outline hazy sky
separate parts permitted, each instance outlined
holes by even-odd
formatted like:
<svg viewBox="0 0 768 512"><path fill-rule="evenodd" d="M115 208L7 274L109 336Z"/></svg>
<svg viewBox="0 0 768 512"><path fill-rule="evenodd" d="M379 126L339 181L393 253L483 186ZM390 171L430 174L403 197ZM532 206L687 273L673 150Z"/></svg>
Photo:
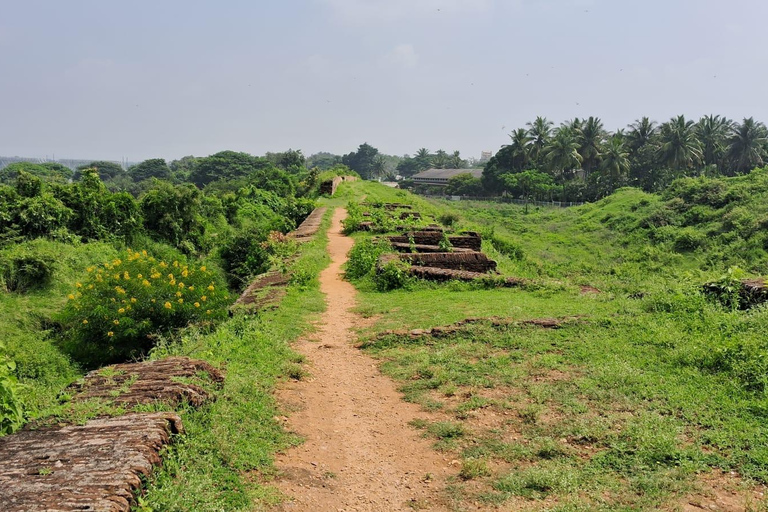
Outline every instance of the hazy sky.
<svg viewBox="0 0 768 512"><path fill-rule="evenodd" d="M542 114L557 122L574 117L600 116L609 130L622 127L645 114L660 122L680 113L692 117L716 112L737 119L750 115L768 122L768 42L765 35L768 5L765 0L225 0L213 1L177 0L0 0L0 155L106 159L176 158L189 154L201 156L229 148L256 154L294 148L308 155L318 151L347 153L366 141L389 154L413 153L419 148L461 150L465 158L507 144L509 131Z"/></svg>

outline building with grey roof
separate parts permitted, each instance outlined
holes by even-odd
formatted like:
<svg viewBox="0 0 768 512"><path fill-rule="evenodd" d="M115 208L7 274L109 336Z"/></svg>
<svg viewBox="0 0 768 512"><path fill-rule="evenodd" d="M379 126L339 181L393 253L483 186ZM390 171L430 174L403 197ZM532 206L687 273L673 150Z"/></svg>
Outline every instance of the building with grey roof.
<svg viewBox="0 0 768 512"><path fill-rule="evenodd" d="M481 178L482 176L483 169L433 169L435 168L426 170L414 175L412 179L415 184L429 185L446 186L451 178L463 174L469 174L476 178Z"/></svg>

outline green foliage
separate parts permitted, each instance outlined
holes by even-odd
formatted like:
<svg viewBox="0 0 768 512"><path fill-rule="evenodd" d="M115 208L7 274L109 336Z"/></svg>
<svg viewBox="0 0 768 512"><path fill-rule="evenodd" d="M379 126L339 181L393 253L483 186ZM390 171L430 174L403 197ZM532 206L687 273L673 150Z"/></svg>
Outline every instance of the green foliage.
<svg viewBox="0 0 768 512"><path fill-rule="evenodd" d="M246 153L242 153L231 151L223 151L212 155L198 159L190 174L190 178L193 183L201 187L215 180L244 178L261 169L273 167L273 164L268 160L264 158L255 157Z"/></svg>
<svg viewBox="0 0 768 512"><path fill-rule="evenodd" d="M374 282L378 291L384 292L404 288L415 280L410 276L409 269L410 265L405 262L398 260L394 260L386 263L381 267L376 269L374 276Z"/></svg>
<svg viewBox="0 0 768 512"><path fill-rule="evenodd" d="M500 253L514 260L522 260L524 257L524 252L521 246L508 238L502 236L495 233L490 236L490 241L494 248Z"/></svg>
<svg viewBox="0 0 768 512"><path fill-rule="evenodd" d="M115 162L105 161L95 161L86 165L78 167L78 172L75 172L74 179L78 180L84 175L86 170L95 169L99 178L103 181L108 181L127 174L121 165Z"/></svg>
<svg viewBox="0 0 768 512"><path fill-rule="evenodd" d="M377 177L376 157L380 154L378 149L366 143L362 143L357 150L342 157L342 163L357 173L365 179L372 179Z"/></svg>
<svg viewBox="0 0 768 512"><path fill-rule="evenodd" d="M64 328L66 349L79 360L89 364L123 361L140 355L152 348L157 336L192 323L210 325L225 317L228 294L218 274L204 266L196 267L177 260L169 263L155 258L145 252L128 251L125 255L101 266L88 268L88 278L77 285L59 318Z"/></svg>
<svg viewBox="0 0 768 512"><path fill-rule="evenodd" d="M359 279L372 274L374 271L378 258L383 254L392 250L387 241L381 241L374 242L369 237L361 240L357 241L349 253L346 265L345 276L350 279Z"/></svg>
<svg viewBox="0 0 768 512"><path fill-rule="evenodd" d="M258 228L248 228L240 231L230 238L222 243L219 250L219 254L222 261L222 267L226 274L228 283L232 289L241 290L246 287L252 277L268 271L271 265L270 256L263 244L268 235Z"/></svg>
<svg viewBox="0 0 768 512"><path fill-rule="evenodd" d="M445 190L446 195L471 196L478 196L483 194L483 186L480 178L475 178L471 173L463 173L450 178Z"/></svg>
<svg viewBox="0 0 768 512"><path fill-rule="evenodd" d="M14 183L20 174L25 173L36 177L44 181L54 183L64 183L73 176L73 171L63 165L50 162L50 163L37 164L25 162L17 162L9 165L0 170L0 183L6 184L10 184Z"/></svg>
<svg viewBox="0 0 768 512"><path fill-rule="evenodd" d="M15 363L8 358L5 353L5 345L0 342L0 436L10 434L22 426L24 421L24 410L20 399L18 396L18 382L13 374L16 368Z"/></svg>
<svg viewBox="0 0 768 512"><path fill-rule="evenodd" d="M445 213L437 217L438 222L442 224L447 227L451 227L460 220L459 216L454 213Z"/></svg>
<svg viewBox="0 0 768 512"><path fill-rule="evenodd" d="M141 199L140 205L144 218L146 229L151 233L179 248L184 247L184 242L189 241L195 248L200 248L203 244L203 237L205 233L205 227L200 213L201 207L201 192L195 187L189 184L181 185L175 185L162 181L155 181L152 187Z"/></svg>
<svg viewBox="0 0 768 512"><path fill-rule="evenodd" d="M138 182L152 178L164 180L171 178L171 171L164 159L157 158L155 159L149 159L133 166L127 172L133 181Z"/></svg>
<svg viewBox="0 0 768 512"><path fill-rule="evenodd" d="M23 293L35 289L44 288L49 285L53 277L59 255L45 248L27 245L16 245L0 252L0 282L7 291Z"/></svg>
<svg viewBox="0 0 768 512"><path fill-rule="evenodd" d="M139 206L130 194L124 192L112 193L107 189L95 171L91 169L84 169L80 181L74 184L53 189L54 195L62 201L73 213L68 226L71 231L86 239L98 240L119 238L129 242L141 230L142 220Z"/></svg>

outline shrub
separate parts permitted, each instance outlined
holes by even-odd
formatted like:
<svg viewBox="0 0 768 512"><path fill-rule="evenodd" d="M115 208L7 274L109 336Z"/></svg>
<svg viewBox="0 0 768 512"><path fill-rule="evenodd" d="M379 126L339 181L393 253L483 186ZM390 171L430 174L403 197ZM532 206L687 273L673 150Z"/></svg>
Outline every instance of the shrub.
<svg viewBox="0 0 768 512"><path fill-rule="evenodd" d="M0 253L0 279L7 291L18 292L25 292L37 288L45 287L51 282L55 269L56 255L51 252L47 252L25 245L15 247Z"/></svg>
<svg viewBox="0 0 768 512"><path fill-rule="evenodd" d="M373 269L379 257L384 253L389 251L390 247L388 243L384 241L374 242L366 238L366 239L356 242L352 249L350 250L346 267L345 276L349 279L359 279L369 274Z"/></svg>
<svg viewBox="0 0 768 512"><path fill-rule="evenodd" d="M439 216L437 220L442 224L447 227L451 226L455 223L459 221L458 215L451 213L446 213Z"/></svg>
<svg viewBox="0 0 768 512"><path fill-rule="evenodd" d="M498 252L514 260L522 260L524 256L522 248L517 244L508 239L493 234L490 239L492 245Z"/></svg>
<svg viewBox="0 0 768 512"><path fill-rule="evenodd" d="M80 361L90 364L121 361L141 355L152 347L157 335L195 323L209 325L225 317L228 294L219 275L203 266L196 267L177 261L166 263L143 252L134 252L129 249L124 259L116 259L101 266L88 268L89 278L83 283L78 283L59 318L65 329L65 348Z"/></svg>
<svg viewBox="0 0 768 512"><path fill-rule="evenodd" d="M378 290L383 292L406 287L413 279L409 273L409 264L398 260L387 262L387 263L375 273L374 281Z"/></svg>
<svg viewBox="0 0 768 512"><path fill-rule="evenodd" d="M674 243L675 251L682 252L692 251L702 246L706 241L705 234L693 227L688 227L679 230L676 236Z"/></svg>
<svg viewBox="0 0 768 512"><path fill-rule="evenodd" d="M265 240L265 233L257 228L250 228L241 231L222 244L220 251L220 255L229 286L233 289L240 290L247 285L251 277L268 271L271 265L269 252L262 244Z"/></svg>
<svg viewBox="0 0 768 512"><path fill-rule="evenodd" d="M5 356L5 347L0 342L0 436L12 433L22 425L24 421L24 417L22 405L17 393L18 385L13 373L15 369L15 364Z"/></svg>

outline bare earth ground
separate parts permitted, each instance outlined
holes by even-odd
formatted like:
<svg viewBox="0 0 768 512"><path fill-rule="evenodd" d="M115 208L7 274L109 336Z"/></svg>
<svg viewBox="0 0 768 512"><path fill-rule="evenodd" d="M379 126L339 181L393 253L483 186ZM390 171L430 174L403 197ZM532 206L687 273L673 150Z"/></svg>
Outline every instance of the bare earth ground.
<svg viewBox="0 0 768 512"><path fill-rule="evenodd" d="M355 338L353 329L366 321L349 310L355 306L355 288L343 280L339 272L354 241L341 234L341 221L347 215L344 209L336 209L329 234L330 266L320 275L321 291L326 294L327 308L312 339L301 340L293 347L307 357L311 377L291 383L277 393L285 410L294 411L286 421L286 427L307 439L305 443L277 457L279 475L276 485L290 499L280 507L287 511L359 511L448 510L448 504L442 493L447 475L457 472L408 423L419 416L419 406L403 401L393 382L380 374L374 360L354 347Z"/></svg>

